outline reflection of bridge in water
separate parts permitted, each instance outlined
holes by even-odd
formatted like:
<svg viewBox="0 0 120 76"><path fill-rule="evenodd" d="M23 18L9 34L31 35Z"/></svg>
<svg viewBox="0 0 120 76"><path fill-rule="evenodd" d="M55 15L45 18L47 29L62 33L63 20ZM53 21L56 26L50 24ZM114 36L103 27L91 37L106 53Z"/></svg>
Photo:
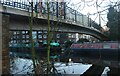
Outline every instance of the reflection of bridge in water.
<svg viewBox="0 0 120 76"><path fill-rule="evenodd" d="M119 62L120 58L119 60L120 50L120 43L119 42L115 42L111 41L112 42L108 41L110 42L105 42L91 43L75 43L71 45L70 49L72 53L71 54L72 58L77 59L82 58L80 57L84 57L88 60L86 61L90 61L87 59L92 58L90 59L95 59L97 60L92 60L89 62L96 63L96 61L99 62L102 60L107 60L112 62L113 61L114 62L115 60L115 63L118 63L117 65L118 65L117 67L119 68L120 67ZM78 61L80 61L79 59Z"/></svg>
<svg viewBox="0 0 120 76"><path fill-rule="evenodd" d="M117 56L112 56L111 54L111 57L106 55L96 56L95 54L91 54L92 53L94 52L90 52L90 54L88 53L87 54L85 53L86 54L81 54L77 52L77 54L73 52L65 54L62 54L60 51L59 56L60 57L55 57L58 59L62 62L68 62L68 59L71 58L73 62L78 63L89 64L93 64L86 72L81 75L85 76L91 74L93 74L95 76L101 76L102 73L105 67L109 67L110 69L109 75L107 76L111 76L111 74L119 74L120 62ZM11 54L9 55L13 56L17 56L23 58L31 58L30 50L29 49L29 53L21 50L18 51L20 52L14 50L15 49L11 49L15 51L11 51ZM42 55L43 57L46 55L45 48L42 53L42 50L42 49L37 50L40 51L38 52L42 54L39 54L40 58L41 58ZM97 49L96 51L98 51Z"/></svg>

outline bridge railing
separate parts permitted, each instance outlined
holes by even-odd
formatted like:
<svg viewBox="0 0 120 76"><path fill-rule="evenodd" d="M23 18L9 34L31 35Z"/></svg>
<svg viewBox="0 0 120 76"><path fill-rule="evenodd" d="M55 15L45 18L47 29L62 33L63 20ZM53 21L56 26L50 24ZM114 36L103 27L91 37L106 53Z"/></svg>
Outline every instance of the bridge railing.
<svg viewBox="0 0 120 76"><path fill-rule="evenodd" d="M86 27L92 27L88 25L91 24L90 21L92 22L92 20L85 15L84 15L73 9L67 6L65 2L60 3L58 2L50 2L49 6L50 8L50 16L52 20L53 18L61 20L61 21L75 24ZM29 12L32 10L30 10L31 8L30 3L26 0L26 2L23 0L16 0L18 1L14 0L0 0L0 3L5 6L14 8L24 10ZM39 3L40 2L34 2L34 8L33 6L34 12L36 15L36 17L43 16L47 16L47 7L46 2L43 2L41 3L42 5L38 7Z"/></svg>
<svg viewBox="0 0 120 76"><path fill-rule="evenodd" d="M0 3L4 5L5 6L17 8L23 9L28 11L28 10L31 6L26 3L27 2L21 2L23 3L12 0L1 0Z"/></svg>

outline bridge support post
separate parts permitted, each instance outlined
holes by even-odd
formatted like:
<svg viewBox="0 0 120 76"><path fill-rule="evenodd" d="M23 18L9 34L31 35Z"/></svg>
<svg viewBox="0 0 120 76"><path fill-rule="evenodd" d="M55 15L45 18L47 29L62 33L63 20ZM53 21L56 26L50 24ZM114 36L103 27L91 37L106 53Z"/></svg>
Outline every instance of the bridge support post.
<svg viewBox="0 0 120 76"><path fill-rule="evenodd" d="M0 13L0 74L7 75L5 74L10 74L10 63L9 50L9 16L7 15L3 15L5 14Z"/></svg>

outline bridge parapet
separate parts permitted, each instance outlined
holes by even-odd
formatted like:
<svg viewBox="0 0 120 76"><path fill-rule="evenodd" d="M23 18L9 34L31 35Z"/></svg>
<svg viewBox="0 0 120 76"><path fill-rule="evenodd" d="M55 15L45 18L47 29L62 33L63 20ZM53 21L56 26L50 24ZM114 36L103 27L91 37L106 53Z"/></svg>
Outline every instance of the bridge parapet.
<svg viewBox="0 0 120 76"><path fill-rule="evenodd" d="M90 21L87 21L91 19L86 16L73 9L69 7L65 4L64 3L61 5L54 2L49 5L53 5L52 6L50 9L50 19L55 21L59 21L58 20L63 23L66 23L75 25L79 26L88 27L90 28L92 26L89 26L90 22L89 24ZM31 7L29 3L29 2L22 1L24 2L21 1L21 0L17 2L12 0L6 1L8 0L1 0L0 3L0 12L8 13L12 14L16 14L25 16L29 16L31 11L30 12ZM39 2L34 2L34 9L33 7L34 11L34 16L41 19L47 19L47 12L46 8L47 9L45 5L44 5L42 10L40 10L40 8L35 9L37 8L35 8L35 5ZM39 12L37 11L36 13L36 10L38 10L39 10ZM62 6L64 7L61 7Z"/></svg>

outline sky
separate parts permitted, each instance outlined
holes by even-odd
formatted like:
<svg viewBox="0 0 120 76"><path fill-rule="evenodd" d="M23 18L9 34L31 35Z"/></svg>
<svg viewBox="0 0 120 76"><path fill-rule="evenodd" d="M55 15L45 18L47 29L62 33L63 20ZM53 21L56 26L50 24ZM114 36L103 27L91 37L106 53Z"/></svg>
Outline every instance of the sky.
<svg viewBox="0 0 120 76"><path fill-rule="evenodd" d="M108 10L104 11L105 12L100 13L100 15L97 13L98 11L102 11L110 7L107 6L112 5L114 5L116 1L117 2L120 0L71 0L67 0L67 3L70 3L68 5L73 8L77 10L81 13L88 16L88 12L90 14L89 17L93 20L99 24L100 22L102 27L103 26L106 25L106 24L108 20L107 21L107 16ZM97 4L101 7L96 7L96 1L97 1ZM99 21L99 16L100 16L100 20ZM96 13L98 14L93 14Z"/></svg>

